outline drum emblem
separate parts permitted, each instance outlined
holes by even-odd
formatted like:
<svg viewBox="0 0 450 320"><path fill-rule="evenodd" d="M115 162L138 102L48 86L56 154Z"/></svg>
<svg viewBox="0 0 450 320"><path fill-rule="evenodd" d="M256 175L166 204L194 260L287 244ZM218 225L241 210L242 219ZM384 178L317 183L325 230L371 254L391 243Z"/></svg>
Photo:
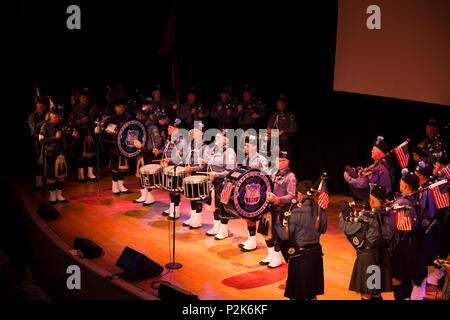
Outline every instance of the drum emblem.
<svg viewBox="0 0 450 320"><path fill-rule="evenodd" d="M246 185L246 191L244 197L244 201L246 205L254 205L258 203L260 199L260 190L261 186L260 184L252 183L254 184L250 184Z"/></svg>
<svg viewBox="0 0 450 320"><path fill-rule="evenodd" d="M125 142L128 147L134 147L134 141L138 139L139 133L139 131L137 130L128 130L127 132L127 136Z"/></svg>

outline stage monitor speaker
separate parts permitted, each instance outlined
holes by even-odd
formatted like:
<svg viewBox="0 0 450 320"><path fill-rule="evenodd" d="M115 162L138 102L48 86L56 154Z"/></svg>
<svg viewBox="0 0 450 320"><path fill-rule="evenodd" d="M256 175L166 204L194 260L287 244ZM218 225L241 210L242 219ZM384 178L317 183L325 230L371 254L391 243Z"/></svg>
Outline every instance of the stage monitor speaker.
<svg viewBox="0 0 450 320"><path fill-rule="evenodd" d="M117 261L115 265L124 270L125 272L124 277L133 280L141 280L149 278L155 277L161 274L164 268L157 263L135 250L126 246L121 255Z"/></svg>
<svg viewBox="0 0 450 320"><path fill-rule="evenodd" d="M161 283L158 289L158 297L162 299L163 300L168 300L172 301L175 300L184 301L188 301L199 300L197 295L171 284L166 284L168 283L161 282Z"/></svg>
<svg viewBox="0 0 450 320"><path fill-rule="evenodd" d="M103 253L103 248L99 246L95 243L88 239L77 237L75 237L74 241L73 248L81 251L85 257L90 259L93 258L101 257Z"/></svg>
<svg viewBox="0 0 450 320"><path fill-rule="evenodd" d="M40 202L38 206L38 213L41 217L42 219L46 221L57 220L59 213L59 212L54 206L47 203L41 202Z"/></svg>

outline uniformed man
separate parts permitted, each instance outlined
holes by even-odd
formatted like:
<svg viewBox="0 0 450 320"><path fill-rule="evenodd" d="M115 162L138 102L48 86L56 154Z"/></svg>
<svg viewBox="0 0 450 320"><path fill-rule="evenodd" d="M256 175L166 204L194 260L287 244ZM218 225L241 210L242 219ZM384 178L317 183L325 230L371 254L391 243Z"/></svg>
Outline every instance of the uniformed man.
<svg viewBox="0 0 450 320"><path fill-rule="evenodd" d="M427 137L422 141L418 145L413 153L414 160L418 162L421 161L427 162L429 164L433 164L433 154L445 151L444 150L444 144L439 134L439 130L438 121L435 119L429 119L426 125L426 133Z"/></svg>
<svg viewBox="0 0 450 320"><path fill-rule="evenodd" d="M396 198L391 207L396 215L396 232L395 236L396 244L392 260L392 282L395 300L406 300L410 298L412 290L412 282L417 273L416 264L416 260L413 243L412 230L417 228L417 212L416 208L417 198L417 190L419 186L419 177L405 168L402 171L402 176L399 183L400 194Z"/></svg>
<svg viewBox="0 0 450 320"><path fill-rule="evenodd" d="M243 161L242 165L250 168L260 170L263 174L270 175L268 161L266 157L262 155L257 152L257 137L254 135L249 135L248 139L245 143L245 151L247 155ZM249 252L257 249L256 232L256 221L246 219L247 226L249 237L248 239L239 245L242 252Z"/></svg>
<svg viewBox="0 0 450 320"><path fill-rule="evenodd" d="M144 122L145 126L147 129L147 141L146 145L142 145L142 144L137 138L134 142L134 146L138 149L141 150L141 154L143 158L144 165L153 164L153 160L155 160L159 154L159 149L158 149L161 145L161 140L159 131L157 125L159 116L158 111L152 109L144 108L141 112L141 121ZM141 180L141 187L140 189L141 195L138 199L134 200L134 202L143 204L143 206L147 206L151 205L155 202L153 194L151 189L145 188Z"/></svg>
<svg viewBox="0 0 450 320"><path fill-rule="evenodd" d="M182 121L184 126L188 129L192 129L194 125L194 121L202 121L205 125L209 116L209 111L199 102L197 102L197 93L195 88L190 88L187 94L187 102L181 105L179 109L177 115Z"/></svg>
<svg viewBox="0 0 450 320"><path fill-rule="evenodd" d="M237 127L244 130L253 129L258 129L260 120L266 116L267 112L265 104L253 97L252 87L248 84L244 86L242 94L243 98L238 104L233 113L233 117L235 118L237 123Z"/></svg>
<svg viewBox="0 0 450 320"><path fill-rule="evenodd" d="M62 193L64 182L64 177L67 176L67 169L65 166L65 161L63 161L64 164L60 166L58 164L61 158L68 149L68 130L63 126L62 119L62 109L58 108L52 108L50 111L49 120L44 122L41 127L39 135L39 142L43 145L44 153L44 165L45 175L47 178L47 184L49 192L49 203L54 204L57 202L67 202ZM73 132L75 138L77 133Z"/></svg>
<svg viewBox="0 0 450 320"><path fill-rule="evenodd" d="M320 235L325 233L327 229L327 216L325 210L317 206L309 195L309 192L313 186L311 181L306 180L297 184L297 196L296 200L299 205L294 205L287 223L287 229L278 219L276 223L276 228L279 239L282 239L282 244L284 255L289 257L288 273L284 295L290 299L299 300L316 300L316 296L324 293L323 253L320 243ZM317 227L316 226L317 221L319 221Z"/></svg>
<svg viewBox="0 0 450 320"><path fill-rule="evenodd" d="M416 167L415 173L419 178L419 205L420 205L417 215L418 222L417 227L414 231L415 247L417 266L417 272L413 282L414 284L410 299L413 300L423 300L426 295L426 287L428 271L428 267L433 265L435 254L435 250L431 233L430 228L434 220L436 209L433 197L431 191L425 188L432 184L431 180L433 172L433 168L428 164L422 161L420 161Z"/></svg>
<svg viewBox="0 0 450 320"><path fill-rule="evenodd" d="M450 165L450 156L446 155L438 154L434 163L433 174L436 178L440 180L443 179L450 179L450 170L448 169ZM443 170L446 169L447 167L447 170Z"/></svg>
<svg viewBox="0 0 450 320"><path fill-rule="evenodd" d="M44 171L43 162L43 150L42 146L39 142L39 138L40 130L42 126L45 122L47 117L48 117L47 112L49 106L49 102L47 98L41 97L36 97L36 110L28 118L28 123L30 128L32 139L32 157L33 171L35 178L35 188L42 188L43 184L43 175Z"/></svg>
<svg viewBox="0 0 450 320"><path fill-rule="evenodd" d="M276 222L279 218L280 214L284 212L287 207L296 197L296 192L297 180L294 173L290 170L289 165L288 155L286 151L281 151L276 160L276 166L278 170L272 177L274 188L273 192L267 192L267 199L273 203L270 214L270 229L269 238L265 240L268 250L268 256L261 261L260 262L261 265L266 265L270 268L275 268L281 265L282 263L280 248L278 244L278 238L276 230Z"/></svg>
<svg viewBox="0 0 450 320"><path fill-rule="evenodd" d="M185 165L186 163L185 169L186 173L193 175L197 174L195 172L205 171L206 167L206 162L204 159L206 156L207 150L207 146L203 142L203 130L204 126L201 122L199 125L194 127L191 131L191 140L190 147L184 161ZM190 214L190 218L182 224L183 226L187 226L191 229L197 229L202 227L202 215L203 201L199 200L191 200L190 203L191 207Z"/></svg>
<svg viewBox="0 0 450 320"><path fill-rule="evenodd" d="M220 100L215 103L212 108L211 113L211 117L216 123L216 127L219 129L229 129L233 128L233 112L236 106L236 101L231 96L231 89L227 86L222 89L220 93Z"/></svg>
<svg viewBox="0 0 450 320"><path fill-rule="evenodd" d="M85 182L85 177L84 172L86 166L87 168L87 179L91 181L95 181L96 177L93 172L93 169L96 161L95 156L97 152L93 137L94 131L99 114L99 110L96 105L96 104L90 101L90 94L88 88L84 88L79 95L79 103L72 110L70 118L71 127L75 129L78 133L78 138L76 144L75 157L78 173L78 182Z"/></svg>
<svg viewBox="0 0 450 320"><path fill-rule="evenodd" d="M286 109L287 103L287 98L285 94L280 94L276 102L276 111L272 113L269 119L267 129L268 134L272 134L271 133L273 129L279 130L272 133L278 132L279 138L279 145L281 150L286 150L291 158L289 159L292 164L292 151L290 138L297 130L297 125L295 115L290 111Z"/></svg>
<svg viewBox="0 0 450 320"><path fill-rule="evenodd" d="M390 261L390 256L388 247L393 240L396 228L395 223L395 216L392 211L386 211L384 205L387 195L385 188L379 185L375 185L370 192L369 201L371 210L366 212L355 221L348 220L349 214L352 210L349 206L347 201L345 206L341 205L343 211L340 215L339 225L341 229L349 239L356 250L357 254L353 269L349 290L360 293L362 300L382 300L381 292L392 292L392 279ZM379 277L378 286L369 286L370 281L369 277L373 274L373 270L377 270Z"/></svg>
<svg viewBox="0 0 450 320"><path fill-rule="evenodd" d="M383 186L388 194L388 198L392 190L392 177L393 173L390 165L386 159L386 155L389 151L389 144L385 141L383 137L379 136L372 149L371 156L374 162L369 168L369 172L365 173L361 172L357 172L353 169L347 166L344 175L344 179L349 183L353 196L363 201L368 201L369 199L370 186L375 184Z"/></svg>
<svg viewBox="0 0 450 320"><path fill-rule="evenodd" d="M215 236L215 240L222 240L228 237L228 219L223 216L223 206L220 201L220 197L223 187L224 178L233 170L236 168L236 155L234 150L226 145L229 143L226 134L226 129L225 129L216 134L214 144L208 148L205 159L210 168L209 176L212 180L214 188L214 201L215 205L214 216L214 221L213 228L205 232L209 236Z"/></svg>
<svg viewBox="0 0 450 320"><path fill-rule="evenodd" d="M182 149L181 145L183 142L183 136L179 134L178 128L181 123L181 119L177 118L168 124L168 133L169 135L164 145L160 150L159 153L162 157L163 165L167 165L171 163L177 164L181 160L183 147ZM181 197L179 193L175 193L169 192L170 201L168 210L163 211L162 215L174 218L180 218L180 210L179 206Z"/></svg>

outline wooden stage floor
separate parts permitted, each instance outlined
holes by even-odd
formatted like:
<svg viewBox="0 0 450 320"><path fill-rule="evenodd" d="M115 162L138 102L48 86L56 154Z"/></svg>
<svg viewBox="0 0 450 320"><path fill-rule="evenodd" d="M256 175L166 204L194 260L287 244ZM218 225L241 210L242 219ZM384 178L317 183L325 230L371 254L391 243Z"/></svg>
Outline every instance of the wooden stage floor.
<svg viewBox="0 0 450 320"><path fill-rule="evenodd" d="M104 177L99 184L92 182L82 184L72 180L66 181L63 193L70 203L55 205L60 212L58 220L49 222L49 226L71 247L76 236L90 239L105 249L105 256L92 260L113 274L123 271L114 265L124 248L128 246L144 254L163 266L170 261L170 244L172 224L160 213L168 208L169 194L164 191L155 191L156 203L149 207L144 207L131 201L139 197L139 187L136 176L126 176L125 185L135 193L116 196L112 195L110 177ZM149 285L156 280L165 280L197 295L200 299L247 300L283 300L287 268L286 263L274 270L257 263L265 257L267 252L262 235L257 235L258 249L248 253L241 252L237 245L247 238L246 222L242 219L232 220L229 225L230 238L219 241L205 235L205 231L212 227L213 215L208 211L203 211L203 225L201 229L192 230L180 224L188 218L190 206L188 201L182 197L181 204L181 218L176 221L176 261L182 263L183 267L177 270L163 270L163 276L134 283L149 292L156 293ZM338 227L338 215L339 201L347 197L332 194L328 211L328 231L321 238L324 256L325 294L318 297L319 300L341 300L360 299L359 295L348 290L348 286L355 257L355 251ZM29 180L19 191L26 201L47 201L47 192L43 190L36 192ZM434 299L435 287L428 286L427 298ZM385 293L383 299L393 299L392 293Z"/></svg>

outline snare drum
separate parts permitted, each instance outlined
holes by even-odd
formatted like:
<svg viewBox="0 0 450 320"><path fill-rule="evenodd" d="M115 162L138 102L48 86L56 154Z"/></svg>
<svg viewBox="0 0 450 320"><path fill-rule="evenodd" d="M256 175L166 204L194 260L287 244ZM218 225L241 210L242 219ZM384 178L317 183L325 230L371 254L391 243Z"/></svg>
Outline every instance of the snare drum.
<svg viewBox="0 0 450 320"><path fill-rule="evenodd" d="M210 184L207 176L201 175L195 175L193 176L185 177L183 180L183 188L184 196L189 200L205 200L209 196Z"/></svg>
<svg viewBox="0 0 450 320"><path fill-rule="evenodd" d="M185 167L172 165L165 167L163 170L163 184L162 186L164 190L175 192L183 192L183 179L186 175Z"/></svg>
<svg viewBox="0 0 450 320"><path fill-rule="evenodd" d="M162 166L158 164L147 164L149 165L145 165L140 168L140 173L141 185L145 188L156 189L161 187L162 183L162 173L161 175L162 170Z"/></svg>
<svg viewBox="0 0 450 320"><path fill-rule="evenodd" d="M224 208L226 212L222 217L225 218L231 219L240 217L252 220L258 220L262 214L270 209L271 203L266 196L267 192L272 192L273 188L273 183L266 175L262 174L259 170L246 167L239 167L228 174L224 180L224 184L221 199Z"/></svg>

